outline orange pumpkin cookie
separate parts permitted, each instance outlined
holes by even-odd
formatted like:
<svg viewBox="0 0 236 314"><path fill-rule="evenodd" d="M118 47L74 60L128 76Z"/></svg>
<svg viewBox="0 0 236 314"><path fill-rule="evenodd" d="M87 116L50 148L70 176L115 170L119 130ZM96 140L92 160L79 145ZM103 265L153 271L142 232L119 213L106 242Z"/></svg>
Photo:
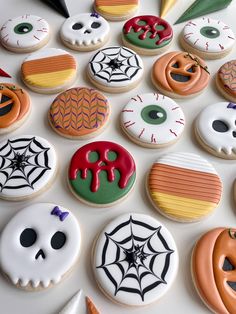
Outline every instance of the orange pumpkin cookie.
<svg viewBox="0 0 236 314"><path fill-rule="evenodd" d="M0 135L11 132L21 126L24 122L28 116L30 112L30 99L28 93L24 90L17 86L13 84L0 83Z"/></svg>
<svg viewBox="0 0 236 314"><path fill-rule="evenodd" d="M220 228L216 228L203 235L197 243L193 251L192 260L192 275L195 286L200 296L209 309L215 313L226 314L236 314L236 233L236 229Z"/></svg>
<svg viewBox="0 0 236 314"><path fill-rule="evenodd" d="M81 88L77 87L68 90L58 95L53 102L49 111L49 121L54 131L65 137L75 139L85 139L93 137L102 132L104 128L107 124L110 113L110 107L107 98L99 92L90 88Z"/></svg>
<svg viewBox="0 0 236 314"><path fill-rule="evenodd" d="M174 51L166 54L159 58L155 63L153 67L152 74L152 81L155 86L161 93L173 98L193 97L197 95L203 91L203 89L207 87L209 81L210 75L207 67L205 62L201 59L192 54L186 52Z"/></svg>

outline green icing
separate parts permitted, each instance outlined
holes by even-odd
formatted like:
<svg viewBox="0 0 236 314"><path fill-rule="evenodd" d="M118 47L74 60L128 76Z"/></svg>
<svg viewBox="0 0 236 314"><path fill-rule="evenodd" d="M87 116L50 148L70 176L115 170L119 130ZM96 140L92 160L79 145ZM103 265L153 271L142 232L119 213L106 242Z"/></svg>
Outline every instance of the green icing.
<svg viewBox="0 0 236 314"><path fill-rule="evenodd" d="M87 179L82 179L79 171L75 180L70 180L70 183L73 190L79 197L91 203L98 204L108 204L116 201L125 196L131 189L135 181L136 173L131 176L127 185L124 189L121 189L118 184L120 178L120 174L118 170L115 170L115 179L113 182L109 182L107 178L107 171L101 171L99 175L100 186L97 192L92 192L90 187L92 180L92 172L89 170L87 174ZM111 152L111 157L113 153L115 154L117 153Z"/></svg>
<svg viewBox="0 0 236 314"><path fill-rule="evenodd" d="M217 28L210 26L205 26L200 29L200 33L205 37L212 39L216 38L220 36L220 32Z"/></svg>
<svg viewBox="0 0 236 314"><path fill-rule="evenodd" d="M145 107L144 107L141 113L141 115L144 121L150 124L158 125L163 123L166 121L167 117L166 111L161 107L157 105L150 105Z"/></svg>
<svg viewBox="0 0 236 314"><path fill-rule="evenodd" d="M20 35L22 34L26 34L32 31L33 27L32 24L28 23L21 23L17 25L16 25L14 29L14 31L15 33Z"/></svg>

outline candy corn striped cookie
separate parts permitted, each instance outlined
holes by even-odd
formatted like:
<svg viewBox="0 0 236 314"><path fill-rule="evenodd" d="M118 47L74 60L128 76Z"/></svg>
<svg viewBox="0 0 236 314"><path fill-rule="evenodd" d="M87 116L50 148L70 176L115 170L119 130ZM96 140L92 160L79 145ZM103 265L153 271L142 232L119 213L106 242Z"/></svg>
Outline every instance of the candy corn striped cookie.
<svg viewBox="0 0 236 314"><path fill-rule="evenodd" d="M125 20L133 16L137 12L139 5L139 0L95 0L94 7L96 11L104 17L109 20Z"/></svg>

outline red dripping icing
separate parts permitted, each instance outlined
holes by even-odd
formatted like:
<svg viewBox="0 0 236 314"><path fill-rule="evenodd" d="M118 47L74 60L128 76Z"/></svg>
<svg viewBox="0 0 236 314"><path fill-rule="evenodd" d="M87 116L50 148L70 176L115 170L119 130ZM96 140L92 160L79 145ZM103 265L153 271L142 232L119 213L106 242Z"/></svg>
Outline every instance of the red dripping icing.
<svg viewBox="0 0 236 314"><path fill-rule="evenodd" d="M171 27L168 22L156 16L146 15L142 16L135 17L127 21L124 26L124 30L125 34L126 34L130 33L132 29L137 33L138 32L143 31L143 33L139 35L139 39L143 40L146 39L148 33L151 32L150 38L153 39L158 35L159 39L156 43L156 45L159 45L164 41L172 38L173 34L172 28ZM164 26L164 30L158 30L155 28L159 25ZM139 22L142 21L146 22L146 25L139 25L138 22Z"/></svg>
<svg viewBox="0 0 236 314"><path fill-rule="evenodd" d="M90 188L92 192L97 192L100 186L99 173L106 170L109 183L115 181L115 170L117 169L120 174L120 179L118 183L121 189L125 188L135 171L135 164L133 159L129 152L121 146L115 143L106 141L101 141L99 142L93 142L86 145L77 150L77 151L73 156L71 160L69 171L69 180L75 180L79 171L81 171L81 178L86 180L88 171L89 169L92 173L92 180ZM95 162L89 162L89 153L96 151L99 155L99 160ZM117 155L117 159L111 162L108 158L108 152L113 150Z"/></svg>

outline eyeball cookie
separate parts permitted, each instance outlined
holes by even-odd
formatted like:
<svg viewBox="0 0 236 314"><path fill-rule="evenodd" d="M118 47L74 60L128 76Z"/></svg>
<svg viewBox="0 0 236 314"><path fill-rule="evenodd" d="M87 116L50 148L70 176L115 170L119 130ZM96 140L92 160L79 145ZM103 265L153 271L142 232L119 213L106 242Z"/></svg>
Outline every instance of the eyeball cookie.
<svg viewBox="0 0 236 314"><path fill-rule="evenodd" d="M106 126L110 115L110 107L107 98L99 92L93 89L80 87L70 89L58 95L50 107L48 116L50 124L54 131L60 135L72 139L85 139L93 137L101 133Z"/></svg>
<svg viewBox="0 0 236 314"><path fill-rule="evenodd" d="M221 94L228 100L234 102L236 102L236 60L232 60L232 61L227 62L223 65L220 68L217 73L216 78L216 85Z"/></svg>
<svg viewBox="0 0 236 314"><path fill-rule="evenodd" d="M236 229L224 228L215 228L202 236L197 242L193 251L192 258L192 276L197 292L205 304L213 313L230 314L235 313L236 303L235 292L236 294L236 282L235 278L236 274Z"/></svg>
<svg viewBox="0 0 236 314"><path fill-rule="evenodd" d="M236 127L235 123L236 119L236 104L232 103L224 102L219 102L221 103L212 104L203 109L198 116L195 123L195 131L196 137L198 141L202 146L206 150L210 153L218 157L226 159L236 159Z"/></svg>
<svg viewBox="0 0 236 314"><path fill-rule="evenodd" d="M47 44L49 37L49 25L46 20L40 17L28 14L22 16L10 19L1 27L0 32L0 41L3 46L7 49L11 51L20 53L31 52L37 50Z"/></svg>
<svg viewBox="0 0 236 314"><path fill-rule="evenodd" d="M105 141L100 141L98 142L92 142L83 146L76 151L71 160L69 168L69 187L75 196L84 203L98 207L105 207L110 206L125 198L132 189L134 185L136 176L136 169L134 159L126 149L116 143Z"/></svg>
<svg viewBox="0 0 236 314"><path fill-rule="evenodd" d="M184 130L185 120L184 114L181 108L172 99L156 93L152 93L148 94L138 95L132 98L122 111L121 116L121 126L127 136L134 142L144 147L155 148L165 147L174 143L178 140Z"/></svg>
<svg viewBox="0 0 236 314"><path fill-rule="evenodd" d="M218 20L213 19L204 17L189 22L186 24L181 35L180 41L183 48L187 51L196 54L201 57L205 59L215 59L222 58L228 54L232 49L235 43L235 37L233 32L229 26Z"/></svg>
<svg viewBox="0 0 236 314"><path fill-rule="evenodd" d="M179 222L193 222L198 221L210 215L218 205L220 201L222 193L222 185L221 180L215 169L213 167L209 162L197 155L189 153L171 153L159 158L153 165L147 177L147 191L151 201L157 210L166 217Z"/></svg>
<svg viewBox="0 0 236 314"><path fill-rule="evenodd" d="M165 226L155 219L150 216L141 214L130 213L118 217L108 224L100 234L95 244L92 257L94 274L100 288L111 300L127 306L144 306L159 300L170 288L175 278L178 267L178 253L176 245L172 236Z"/></svg>
<svg viewBox="0 0 236 314"><path fill-rule="evenodd" d="M196 56L186 52L175 51L166 54L162 56L154 63L152 71L152 81L154 85L162 94L175 98L192 97L196 96L202 92L207 86L209 82L210 76L206 63L203 60Z"/></svg>
<svg viewBox="0 0 236 314"><path fill-rule="evenodd" d="M17 136L0 142L0 198L13 201L25 200L36 196L50 186L56 174L57 168L57 159L55 149L47 140L37 136L25 135L27 136Z"/></svg>
<svg viewBox="0 0 236 314"><path fill-rule="evenodd" d="M169 47L173 37L173 31L171 27L168 22L156 16L145 15L135 17L127 21L123 27L122 38L124 45L136 51L141 54L146 55L153 55L160 54L166 51Z"/></svg>
<svg viewBox="0 0 236 314"><path fill-rule="evenodd" d="M77 66L76 59L72 55L65 51L61 49L51 48L46 48L28 56L22 64L21 69L21 76L23 81L27 87L36 92L46 94L56 93L62 91L67 88L71 86L74 82L76 78Z"/></svg>
<svg viewBox="0 0 236 314"><path fill-rule="evenodd" d="M5 83L0 83L0 135L13 131L22 125L28 117L30 112L31 107L30 102L30 98L27 92L19 87L13 84Z"/></svg>
<svg viewBox="0 0 236 314"><path fill-rule="evenodd" d="M46 203L37 203L19 211L9 222L3 230L0 239L0 266L3 273L16 287L28 290L38 290L48 288L60 282L66 276L77 261L80 249L81 238L79 225L72 212L60 206Z"/></svg>
<svg viewBox="0 0 236 314"><path fill-rule="evenodd" d="M140 82L142 78L144 70L142 59L133 51L125 47L115 46L111 47L105 48L97 52L91 59L89 63L88 70L88 76L91 82L99 89L103 90L107 92L116 93L125 92L130 90L136 87Z"/></svg>

